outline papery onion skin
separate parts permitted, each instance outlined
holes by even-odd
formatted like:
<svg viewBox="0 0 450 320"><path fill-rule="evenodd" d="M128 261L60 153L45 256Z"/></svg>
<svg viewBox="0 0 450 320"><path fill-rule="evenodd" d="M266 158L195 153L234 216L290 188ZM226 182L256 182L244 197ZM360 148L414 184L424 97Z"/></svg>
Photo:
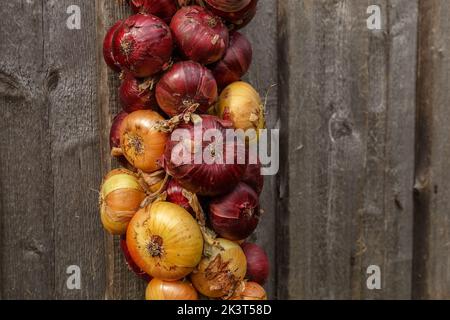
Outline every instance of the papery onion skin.
<svg viewBox="0 0 450 320"><path fill-rule="evenodd" d="M247 271L246 278L252 281L259 283L260 285L264 285L268 278L270 270L269 260L265 251L259 246L255 244L245 242L241 246L246 256L247 262Z"/></svg>
<svg viewBox="0 0 450 320"><path fill-rule="evenodd" d="M251 0L248 5L239 10L240 11L229 12L216 8L208 3L212 1L207 1L205 2L209 10L210 10L216 15L222 18L227 21L231 25L231 29L234 30L240 29L246 26L256 15L257 7L258 0ZM211 0L214 1L216 0Z"/></svg>
<svg viewBox="0 0 450 320"><path fill-rule="evenodd" d="M181 125L173 133L167 144L162 161L163 167L171 176L175 178L180 185L191 192L203 196L215 196L229 192L236 186L241 179L246 169L245 158L242 164L239 163L238 154L238 149L242 149L243 142L237 142L233 144L223 143L225 144L214 147L216 145L202 138L200 149L200 143L195 143L194 125L190 123ZM222 133L225 141L227 133L225 129L230 128L230 123L221 120L214 116L201 115L202 134L208 130L217 130ZM195 163L195 151L204 153L209 151L214 152L217 157L223 154L223 164L206 164L204 160L200 165ZM187 130L190 136L181 143L173 136L181 132L177 130ZM234 160L233 164L226 164L226 155L234 153ZM179 148L183 149L182 153L191 155L191 159L184 159L178 155Z"/></svg>
<svg viewBox="0 0 450 320"><path fill-rule="evenodd" d="M213 199L209 206L209 218L214 231L224 238L235 241L244 239L251 235L258 225L260 218L259 201L258 196L254 190L244 183L239 183L233 191L226 195Z"/></svg>
<svg viewBox="0 0 450 320"><path fill-rule="evenodd" d="M259 93L249 84L242 81L238 81L227 86L221 93L216 109L218 116L223 119L232 121L233 125L236 129L241 129L245 131L251 129L256 131L257 136L259 136L259 130L264 129L265 127L265 120L264 109Z"/></svg>
<svg viewBox="0 0 450 320"><path fill-rule="evenodd" d="M230 300L251 300L255 301L262 300L267 300L267 295L265 290L262 286L255 282L245 282L241 291L236 293Z"/></svg>
<svg viewBox="0 0 450 320"><path fill-rule="evenodd" d="M231 296L244 278L246 271L246 258L240 246L233 242L225 239L217 238L220 248L213 246L210 257L204 257L196 269L191 275L191 281L195 288L202 294L211 298L220 298L228 295Z"/></svg>
<svg viewBox="0 0 450 320"><path fill-rule="evenodd" d="M257 164L248 164L243 178L242 181L251 187L252 187L255 192L259 195L262 193L264 186L264 177L261 173L261 164L258 160Z"/></svg>
<svg viewBox="0 0 450 320"><path fill-rule="evenodd" d="M198 104L197 113L206 113L213 103L217 101L218 95L218 90L216 81L211 71L198 63L192 61L176 62L170 70L165 73L156 86L156 98L159 106L166 114L172 117L181 113L194 104Z"/></svg>
<svg viewBox="0 0 450 320"><path fill-rule="evenodd" d="M113 42L113 53L120 66L125 70L132 73L135 77L142 78L151 76L161 71L169 63L173 49L173 41L170 29L164 21L155 16L147 14L137 14L126 19L116 32Z"/></svg>
<svg viewBox="0 0 450 320"><path fill-rule="evenodd" d="M156 76L144 79L139 79L135 77L130 73L124 73L123 79L119 88L119 99L121 103L123 110L128 113L131 113L138 110L150 109L157 110L158 106L156 101L155 92L156 84L158 80Z"/></svg>
<svg viewBox="0 0 450 320"><path fill-rule="evenodd" d="M104 227L108 232L114 235L121 235L125 233L131 219L138 210L141 203L145 199L146 195L140 184L136 175L131 171L124 169L115 169L105 176L100 191L100 208L101 220Z"/></svg>
<svg viewBox="0 0 450 320"><path fill-rule="evenodd" d="M104 59L106 63L112 70L116 72L120 72L121 68L113 54L113 39L117 31L122 24L122 20L119 20L110 28L106 34L103 44L103 53Z"/></svg>
<svg viewBox="0 0 450 320"><path fill-rule="evenodd" d="M245 36L238 32L233 32L230 37L230 45L222 59L211 67L214 76L217 82L218 87L222 89L234 82L238 81L246 74L250 67L252 60L253 53L251 44L250 43Z"/></svg>
<svg viewBox="0 0 450 320"><path fill-rule="evenodd" d="M157 127L159 121L165 120L159 114L151 110L139 110L130 114L125 118L123 126L123 132L121 138L121 148L128 161L135 167L147 173L151 173L161 168L157 161L163 155L168 136L166 133L159 131Z"/></svg>
<svg viewBox="0 0 450 320"><path fill-rule="evenodd" d="M132 258L129 252L128 248L126 244L126 237L127 236L123 235L120 240L120 246L126 262L129 269L145 281L148 282L152 279L149 275L140 269L136 264Z"/></svg>
<svg viewBox="0 0 450 320"><path fill-rule="evenodd" d="M175 0L129 0L129 3L132 9L135 14L140 13L152 14L162 19L167 23L170 23L171 19L176 12L177 8Z"/></svg>
<svg viewBox="0 0 450 320"><path fill-rule="evenodd" d="M229 33L227 28L222 22L220 18L214 15L206 9L199 6L183 7L176 13L171 22L170 27L173 33L174 38L179 50L188 59L204 64L208 64L216 62L222 58L229 44Z"/></svg>
<svg viewBox="0 0 450 320"><path fill-rule="evenodd" d="M148 285L146 291L146 300L198 300L198 296L197 292L189 281L166 281L154 278Z"/></svg>
<svg viewBox="0 0 450 320"><path fill-rule="evenodd" d="M168 202L158 201L138 211L130 222L127 232L127 245L131 256L139 267L153 277L163 280L170 281L175 281L183 278L193 271L194 267L200 262L203 249L203 237L199 227L195 219L185 210L179 206Z"/></svg>
<svg viewBox="0 0 450 320"><path fill-rule="evenodd" d="M192 209L190 205L189 200L183 195L183 191L184 189L175 179L171 179L168 184L166 191L167 195L167 201L178 205L182 207L189 212L192 213Z"/></svg>
<svg viewBox="0 0 450 320"><path fill-rule="evenodd" d="M128 114L127 112L123 111L118 114L115 117L112 122L111 128L110 131L110 148L119 148L120 146L120 139L123 129L122 125L124 120Z"/></svg>

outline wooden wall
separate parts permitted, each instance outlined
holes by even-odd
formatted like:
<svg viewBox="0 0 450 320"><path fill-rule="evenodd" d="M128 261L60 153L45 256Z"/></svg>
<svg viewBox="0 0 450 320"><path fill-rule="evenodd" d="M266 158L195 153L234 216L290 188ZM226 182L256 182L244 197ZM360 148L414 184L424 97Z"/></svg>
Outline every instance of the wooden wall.
<svg viewBox="0 0 450 320"><path fill-rule="evenodd" d="M268 92L268 126L280 129L280 171L278 176L267 178L262 201L265 213L254 239L266 248L270 256L272 271L267 287L271 298L291 299L373 299L450 298L450 261L449 254L450 228L450 108L450 3L445 0L260 0L258 15L244 31L252 42L255 54L252 69L246 78L264 95L273 84L278 85ZM106 30L118 19L130 14L127 7L114 0L83 1L79 0L14 0L0 5L3 18L0 22L0 210L0 299L143 299L145 284L126 269L117 240L105 234L100 227L97 200L101 176L117 165L109 157L108 135L112 117L119 111L116 89L119 82L102 61L101 43ZM366 27L367 6L380 5L382 16L382 30L372 31ZM66 27L67 9L71 5L81 6L82 30L70 30ZM382 290L367 290L367 268L370 264L381 267ZM71 265L81 266L82 290L68 290L66 268Z"/></svg>

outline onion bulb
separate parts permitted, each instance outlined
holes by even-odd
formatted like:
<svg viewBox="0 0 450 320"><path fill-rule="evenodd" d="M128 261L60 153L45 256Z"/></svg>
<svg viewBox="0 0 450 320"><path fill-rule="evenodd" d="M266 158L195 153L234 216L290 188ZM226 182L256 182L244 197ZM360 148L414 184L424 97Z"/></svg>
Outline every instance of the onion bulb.
<svg viewBox="0 0 450 320"><path fill-rule="evenodd" d="M172 54L173 48L173 42L171 32L169 28L164 21L155 16L147 14L137 14L128 18L117 30L113 40L113 54L118 64L125 70L132 73L135 77L142 78L151 76L161 71L168 64Z"/></svg>
<svg viewBox="0 0 450 320"><path fill-rule="evenodd" d="M211 68L219 88L224 88L228 85L241 79L248 71L252 60L252 48L250 43L245 36L238 32L233 32L230 37L230 45L225 54L224 58L218 62Z"/></svg>
<svg viewBox="0 0 450 320"><path fill-rule="evenodd" d="M193 287L191 283L187 281L174 281L170 282L154 278L155 279L151 280L147 287L145 296L147 300L198 300L198 296L197 292Z"/></svg>
<svg viewBox="0 0 450 320"><path fill-rule="evenodd" d="M122 24L122 20L120 20L114 24L108 31L104 39L103 46L103 53L104 59L106 63L113 71L120 72L121 68L116 59L113 53L113 39L117 31Z"/></svg>
<svg viewBox="0 0 450 320"><path fill-rule="evenodd" d="M251 243L243 243L241 246L246 256L247 262L247 272L246 277L250 280L254 281L262 285L266 282L269 275L269 260L265 251L259 246L255 244Z"/></svg>
<svg viewBox="0 0 450 320"><path fill-rule="evenodd" d="M117 169L110 172L104 179L101 187L100 196L100 206L101 220L104 227L108 232L114 235L119 235L124 234L131 219L138 210L141 203L145 199L146 195L140 184L136 175L131 171L124 169Z"/></svg>
<svg viewBox="0 0 450 320"><path fill-rule="evenodd" d="M133 166L147 173L151 173L160 169L159 165L157 162L164 152L164 150L168 137L167 133L161 132L158 128L159 122L164 120L159 114L151 110L140 110L132 113L127 116L124 121L121 139L121 148L124 155Z"/></svg>
<svg viewBox="0 0 450 320"><path fill-rule="evenodd" d="M204 0L206 4L218 10L220 10L226 12L235 12L239 11L243 9L250 4L251 0Z"/></svg>
<svg viewBox="0 0 450 320"><path fill-rule="evenodd" d="M230 194L215 198L210 202L209 209L209 216L212 227L221 237L231 240L241 240L246 238L251 235L258 225L260 217L259 203L258 196L252 188L243 183L239 183L235 189Z"/></svg>
<svg viewBox="0 0 450 320"><path fill-rule="evenodd" d="M230 29L234 30L239 29L244 27L253 19L256 14L258 0L205 0L206 6L216 15L222 18L231 24ZM233 4L234 6L232 9L230 5L228 5L228 9L226 3Z"/></svg>
<svg viewBox="0 0 450 320"><path fill-rule="evenodd" d="M139 110L147 109L151 109L156 110L158 106L156 102L155 94L155 90L157 79L157 77L151 77L143 79L139 79L134 77L131 73L125 73L121 84L119 88L119 99L121 103L122 107L125 112L130 113Z"/></svg>
<svg viewBox="0 0 450 320"><path fill-rule="evenodd" d="M243 282L240 287L231 298L230 300L267 300L267 295L265 290L262 286L255 282Z"/></svg>
<svg viewBox="0 0 450 320"><path fill-rule="evenodd" d="M202 259L196 270L191 275L191 280L195 288L202 294L211 298L218 298L232 295L246 274L246 258L240 246L233 242L228 240L219 238L216 245L211 246L211 249L208 255Z"/></svg>
<svg viewBox="0 0 450 320"><path fill-rule="evenodd" d="M165 73L156 86L156 99L161 109L169 116L174 116L182 113L190 107L197 104L199 105L196 109L199 113L205 113L209 109L211 105L217 101L218 95L218 91L217 84L211 71L198 63L192 61L176 62L170 70Z"/></svg>
<svg viewBox="0 0 450 320"><path fill-rule="evenodd" d="M208 10L199 6L187 6L180 9L174 16L170 25L176 43L179 49L185 58L204 64L208 64L216 62L222 58L229 44L229 33L227 28L222 22L220 18L214 15Z"/></svg>
<svg viewBox="0 0 450 320"><path fill-rule="evenodd" d="M251 85L245 82L239 81L231 84L224 89L221 94L217 106L217 114L223 119L232 121L233 125L236 129L241 129L245 131L251 129L256 130L256 134L258 135L260 130L265 128L265 123L264 108L259 95Z"/></svg>
<svg viewBox="0 0 450 320"><path fill-rule="evenodd" d="M261 162L260 164L259 160L257 164L248 164L248 165L243 178L242 181L251 187L252 187L255 192L259 195L260 195L263 189L264 185L264 177L261 173Z"/></svg>
<svg viewBox="0 0 450 320"><path fill-rule="evenodd" d="M184 189L175 179L171 179L168 185L166 190L167 194L167 200L172 203L176 204L182 207L189 212L192 212L192 209L188 199L185 197L184 193Z"/></svg>
<svg viewBox="0 0 450 320"><path fill-rule="evenodd" d="M195 219L185 210L179 206L168 202L158 201L138 211L130 222L127 232L127 245L131 256L139 267L153 277L163 280L170 281L180 280L192 272L196 265L200 262L203 249L203 237L199 227Z"/></svg>
<svg viewBox="0 0 450 320"><path fill-rule="evenodd" d="M123 122L126 117L129 113L122 111L113 119L110 131L110 148L119 148L120 146L120 139L123 129Z"/></svg>
<svg viewBox="0 0 450 320"><path fill-rule="evenodd" d="M175 0L129 0L130 5L134 13L145 13L154 15L162 19L167 23L171 23L170 22L173 16L176 12L177 8Z"/></svg>

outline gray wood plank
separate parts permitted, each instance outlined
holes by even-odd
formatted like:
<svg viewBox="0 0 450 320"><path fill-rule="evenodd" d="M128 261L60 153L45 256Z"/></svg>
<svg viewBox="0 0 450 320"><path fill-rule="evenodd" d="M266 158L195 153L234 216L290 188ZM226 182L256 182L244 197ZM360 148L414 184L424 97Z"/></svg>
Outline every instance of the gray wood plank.
<svg viewBox="0 0 450 320"><path fill-rule="evenodd" d="M1 271L0 290L3 299L49 299L53 297L55 283L54 276L54 252L53 181L51 151L50 112L48 100L45 93L49 83L45 68L44 44L43 1L14 1L1 4L0 10L3 17L0 22L0 104L2 115L0 119L0 130L3 138L0 142L0 176L1 222L2 228L0 244L1 258Z"/></svg>
<svg viewBox="0 0 450 320"><path fill-rule="evenodd" d="M277 87L270 88L277 83L277 2L269 0L261 0L258 4L258 8L257 15L251 23L242 30L252 44L253 52L253 62L250 71L244 79L254 86L261 95L263 99L268 91L268 101L266 106L267 128L276 128L278 119ZM276 265L275 261L276 249L276 215L277 197L276 176L267 176L265 179L265 188L260 198L261 206L264 212L261 222L252 238L265 249L269 257L271 271L266 287L269 298L275 298L276 292Z"/></svg>
<svg viewBox="0 0 450 320"><path fill-rule="evenodd" d="M97 24L97 57L98 65L97 69L98 77L97 86L98 94L98 98L97 102L100 121L101 153L102 164L101 171L104 175L113 168L119 165L111 159L109 147L109 131L112 118L119 112L121 108L117 99L117 89L120 83L118 75L108 69L107 65L103 62L102 49L103 38L106 32L117 20L122 19L130 15L131 13L127 5L123 2L104 0L96 0ZM105 296L106 299L143 299L145 294L145 282L134 275L127 267L120 249L119 238L111 236L105 233L104 240L106 251L106 278L107 284Z"/></svg>
<svg viewBox="0 0 450 320"><path fill-rule="evenodd" d="M450 299L450 262L449 257L450 229L450 173L448 166L450 155L450 127L450 111L448 107L450 99L450 31L450 3L446 1L419 1L420 5L419 34L419 49L417 110L417 140L415 193L416 197L414 257L414 282L413 299Z"/></svg>
<svg viewBox="0 0 450 320"><path fill-rule="evenodd" d="M287 243L289 250L277 258L279 278L285 283L278 283L279 298L318 298L322 299L367 298L409 298L411 293L412 227L413 211L411 191L413 182L414 154L415 66L417 3L409 1L379 1L383 14L383 31L369 31L366 26L367 7L373 3L369 1L288 1L279 1L280 95L282 138L282 155L287 165L281 174L278 243ZM379 265L382 273L382 291L369 291L366 286L366 270L369 265Z"/></svg>

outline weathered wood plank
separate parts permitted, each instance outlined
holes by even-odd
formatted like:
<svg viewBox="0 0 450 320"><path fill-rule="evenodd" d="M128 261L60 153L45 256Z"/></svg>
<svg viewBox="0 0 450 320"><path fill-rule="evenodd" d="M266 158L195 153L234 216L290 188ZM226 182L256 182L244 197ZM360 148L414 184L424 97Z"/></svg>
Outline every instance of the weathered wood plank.
<svg viewBox="0 0 450 320"><path fill-rule="evenodd" d="M417 110L417 139L415 195L416 195L414 259L414 284L413 299L450 299L450 262L449 255L450 233L450 173L448 166L450 155L450 111L448 106L450 99L450 32L450 3L446 1L425 1L421 0L419 5L420 11L419 28L419 48Z"/></svg>
<svg viewBox="0 0 450 320"><path fill-rule="evenodd" d="M281 174L278 241L289 244L288 253L279 255L279 279L285 278L284 286L278 282L279 298L409 298L411 293L412 227L412 190L414 161L415 62L417 3L409 1L377 1L383 12L383 31L371 31L366 28L367 7L375 3L368 1L290 1L279 1L280 65L280 105L285 107L281 114L282 138L282 156L288 165ZM382 291L369 291L366 286L366 268L370 265L379 265L382 273Z"/></svg>
<svg viewBox="0 0 450 320"><path fill-rule="evenodd" d="M3 17L0 22L0 107L2 114L0 118L0 129L2 137L0 144L1 221L2 227L0 247L2 270L0 284L2 299L49 299L53 297L55 283L53 270L55 266L53 228L54 224L53 207L53 178L51 153L50 110L46 92L49 82L45 67L44 44L45 31L43 23L43 1L24 2L14 1L1 4L0 11Z"/></svg>
<svg viewBox="0 0 450 320"><path fill-rule="evenodd" d="M109 145L109 131L112 119L121 109L117 99L117 89L120 83L118 75L109 70L103 61L102 50L103 39L106 32L117 20L122 19L132 14L125 2L105 0L96 0L97 24L97 42L98 80L97 85L98 95L98 99L97 103L99 112L100 124L102 170L103 176L112 168L117 167L117 163L111 160ZM126 263L120 250L119 239L111 236L105 233L104 239L106 250L106 275L107 283L105 299L143 299L145 291L145 283L139 279L127 268Z"/></svg>
<svg viewBox="0 0 450 320"><path fill-rule="evenodd" d="M277 83L277 1L263 0L258 3L258 10L255 18L243 31L252 44L254 54L252 66L245 80L252 84L260 93L264 98L271 86ZM260 198L261 203L264 213L260 225L252 238L265 249L269 257L271 264L271 268L270 277L266 285L266 289L270 298L274 298L276 293L276 266L275 262L276 246L276 238L275 240L276 228L275 215L277 202L276 181L276 176L267 176L265 179L265 188ZM272 88L268 93L268 101L266 107L268 128L275 128L277 125L278 115L277 92L277 88Z"/></svg>
<svg viewBox="0 0 450 320"><path fill-rule="evenodd" d="M100 164L100 149L98 137L98 114L96 104L96 58L95 3L91 1L72 0L54 2L44 1L43 12L45 35L44 47L48 84L45 92L50 110L50 134L52 142L50 151L52 160L54 213L55 268L49 273L54 273L56 291L54 299L103 299L105 288L104 256L103 233L98 212L98 190L101 179ZM68 290L66 283L68 277L67 266L78 265L81 271L81 290ZM67 9L74 4L81 9L81 29L70 30L65 24L68 18Z"/></svg>

